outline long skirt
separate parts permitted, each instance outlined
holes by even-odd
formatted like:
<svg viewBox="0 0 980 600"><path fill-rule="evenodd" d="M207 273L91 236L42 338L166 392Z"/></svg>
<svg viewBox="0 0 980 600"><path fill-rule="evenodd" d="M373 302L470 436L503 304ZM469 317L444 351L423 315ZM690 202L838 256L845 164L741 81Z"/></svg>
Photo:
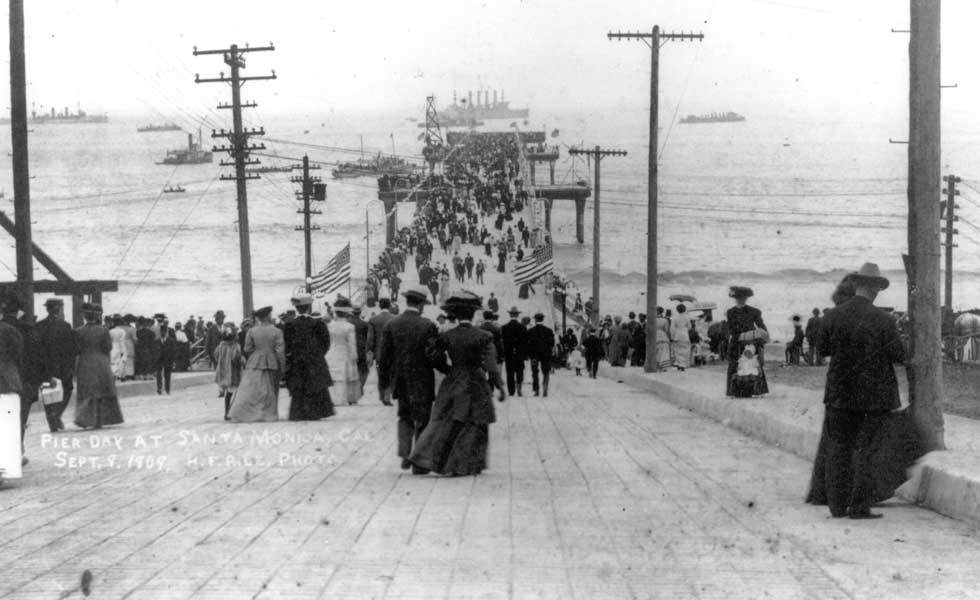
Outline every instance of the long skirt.
<svg viewBox="0 0 980 600"><path fill-rule="evenodd" d="M479 474L487 468L487 460L489 433L489 426L485 424L468 423L447 418L448 419L431 420L417 441L410 457L411 462L417 466L440 474L462 476Z"/></svg>
<svg viewBox="0 0 980 600"><path fill-rule="evenodd" d="M688 368L690 365L691 347L690 341L678 340L671 342L673 349L673 359L675 367L684 368Z"/></svg>
<svg viewBox="0 0 980 600"><path fill-rule="evenodd" d="M670 342L667 340L657 340L656 347L657 353L656 357L657 361L657 369L662 370L669 368L671 364L670 347Z"/></svg>
<svg viewBox="0 0 980 600"><path fill-rule="evenodd" d="M79 394L76 404L74 423L83 428L100 428L107 425L119 424L123 422L123 417L118 399L115 394L108 394L92 396Z"/></svg>
<svg viewBox="0 0 980 600"><path fill-rule="evenodd" d="M234 422L261 422L278 420L278 400L279 376L277 371L269 370L245 369L239 386L232 399L228 415L230 420Z"/></svg>
<svg viewBox="0 0 980 600"><path fill-rule="evenodd" d="M355 361L332 356L328 352L327 359L333 384L333 392L332 396L336 402L343 403L350 405L356 404L363 395L363 391L360 381L360 375Z"/></svg>

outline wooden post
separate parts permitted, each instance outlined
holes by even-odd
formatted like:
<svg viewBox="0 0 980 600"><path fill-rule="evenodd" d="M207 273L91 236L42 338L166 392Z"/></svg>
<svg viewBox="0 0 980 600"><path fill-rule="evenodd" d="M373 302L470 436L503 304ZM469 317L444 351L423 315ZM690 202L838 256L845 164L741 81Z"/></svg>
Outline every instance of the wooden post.
<svg viewBox="0 0 980 600"><path fill-rule="evenodd" d="M600 307L600 294L599 290L600 274L600 162L601 158L600 147L596 146L594 152L594 193L593 204L594 208L593 215L593 246L592 292L593 308L596 318L593 324L598 327L601 318Z"/></svg>
<svg viewBox="0 0 980 600"><path fill-rule="evenodd" d="M953 280L953 254L955 227L954 227L956 219L955 214L955 196L960 195L955 185L962 180L954 175L949 175L942 178L947 184L947 199L944 205L945 211L945 236L944 240L945 250L945 313L944 318L951 316L953 312L953 304L952 300L953 294L952 286Z"/></svg>
<svg viewBox="0 0 980 600"><path fill-rule="evenodd" d="M648 170L648 205L646 310L647 318L644 372L653 372L657 370L657 341L656 312L658 288L658 260L657 256L658 238L657 230L658 222L657 206L658 202L657 184L658 180L657 150L658 144L658 115L659 61L660 31L659 26L654 26L650 40L651 50L650 102L649 121Z"/></svg>
<svg viewBox="0 0 980 600"><path fill-rule="evenodd" d="M911 412L927 450L944 450L944 425L940 404L943 398L941 338L940 257L940 212L936 196L940 190L940 3L936 0L911 0L909 59L910 69L910 116L908 194L909 207L908 234L912 285L908 300L911 325L910 354L908 361L909 391Z"/></svg>
<svg viewBox="0 0 980 600"><path fill-rule="evenodd" d="M26 98L26 68L23 0L10 0L9 5L11 124L16 253L17 286L19 295L24 303L24 311L29 319L34 316L33 268L31 221Z"/></svg>
<svg viewBox="0 0 980 600"><path fill-rule="evenodd" d="M306 289L308 293L312 290L309 281L312 276L312 254L311 247L312 243L311 234L311 209L310 204L312 192L312 181L310 177L309 160L308 155L304 154L302 163L303 175L302 190L304 223L303 227L304 231L304 245L305 273Z"/></svg>
<svg viewBox="0 0 980 600"><path fill-rule="evenodd" d="M575 198L576 222L576 239L579 244L584 244L584 215L586 202L584 197L579 198Z"/></svg>

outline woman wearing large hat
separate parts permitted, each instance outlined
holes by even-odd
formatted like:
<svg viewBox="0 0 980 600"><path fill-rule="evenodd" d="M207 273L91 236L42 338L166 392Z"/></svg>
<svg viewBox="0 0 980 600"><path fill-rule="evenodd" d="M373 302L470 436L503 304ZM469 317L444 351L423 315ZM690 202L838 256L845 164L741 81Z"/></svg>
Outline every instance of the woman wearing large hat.
<svg viewBox="0 0 980 600"><path fill-rule="evenodd" d="M728 310L726 314L729 336L727 348L729 362L726 383L726 395L734 397L736 389L734 385L739 361L746 347L752 346L758 363L758 374L751 396L769 393L764 371L764 345L769 337L759 309L747 305L747 299L754 295L751 288L739 286L731 286L728 295L735 300L736 305Z"/></svg>
<svg viewBox="0 0 980 600"><path fill-rule="evenodd" d="M232 398L228 414L229 421L237 422L278 421L278 400L279 382L285 368L284 336L281 330L271 323L272 306L267 306L253 311L254 325L247 331L242 350L247 359L240 383Z"/></svg>
<svg viewBox="0 0 980 600"><path fill-rule="evenodd" d="M441 309L450 317L458 319L458 326L440 334L429 354L429 358L435 368L446 374L434 402L429 423L419 438L409 459L417 468L447 475L477 475L487 467L489 424L495 422L495 413L492 400L493 388L499 389L501 402L507 397L496 359L492 333L472 325L473 314L483 305L481 297L466 291L459 291L448 297Z"/></svg>
<svg viewBox="0 0 980 600"><path fill-rule="evenodd" d="M353 307L348 299L341 297L336 300L332 308L335 317L327 324L330 340L329 348L326 354L326 358L333 384L340 388L333 396L337 402L345 402L349 405L355 405L363 394L359 373L357 366L358 358L356 327L348 320L348 316L353 313Z"/></svg>
<svg viewBox="0 0 980 600"><path fill-rule="evenodd" d="M123 423L123 417L118 400L114 378L110 363L110 353L112 349L112 342L108 331L101 324L102 312L101 305L86 303L80 307L85 324L76 330L79 350L79 356L76 363L77 397L74 422L78 427L99 429L103 426Z"/></svg>

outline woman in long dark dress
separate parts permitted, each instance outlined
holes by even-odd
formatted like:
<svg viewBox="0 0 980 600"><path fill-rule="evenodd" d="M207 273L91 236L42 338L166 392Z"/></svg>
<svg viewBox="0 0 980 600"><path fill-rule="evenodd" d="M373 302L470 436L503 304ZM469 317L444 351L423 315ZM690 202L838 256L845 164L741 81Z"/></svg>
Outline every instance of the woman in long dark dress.
<svg viewBox="0 0 980 600"><path fill-rule="evenodd" d="M733 387L734 379L738 369L738 361L747 346L752 345L759 363L759 371L753 395L758 395L768 393L768 387L764 370L764 340L758 337L751 339L743 339L751 336L750 332L757 329L766 330L761 311L746 304L747 299L754 294L750 287L732 286L728 295L736 300L736 305L728 310L726 314L729 335L728 346L728 368L726 380L726 396L735 396L735 391Z"/></svg>
<svg viewBox="0 0 980 600"><path fill-rule="evenodd" d="M446 374L434 402L429 423L419 438L409 459L417 467L446 475L477 475L487 468L489 424L495 422L495 413L492 400L493 388L499 390L501 402L507 397L496 359L492 334L471 324L473 313L482 306L481 299L472 293L461 291L449 298L442 308L447 315L458 320L458 326L439 335L427 354L433 367Z"/></svg>
<svg viewBox="0 0 980 600"><path fill-rule="evenodd" d="M76 365L77 393L74 423L80 427L97 429L103 426L123 423L123 418L119 403L110 361L112 342L108 331L101 324L101 306L85 303L81 308L85 324L76 330L79 350L79 354Z"/></svg>

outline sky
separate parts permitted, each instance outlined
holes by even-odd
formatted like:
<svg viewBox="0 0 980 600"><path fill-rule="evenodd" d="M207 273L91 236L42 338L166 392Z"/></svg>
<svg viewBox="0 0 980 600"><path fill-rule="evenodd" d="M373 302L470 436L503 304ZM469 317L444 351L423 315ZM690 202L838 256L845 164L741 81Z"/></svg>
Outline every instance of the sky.
<svg viewBox="0 0 980 600"><path fill-rule="evenodd" d="M72 107L119 116L192 114L207 111L228 98L227 85L193 83L195 72L206 78L228 70L218 56L192 56L192 49L224 48L232 44L275 45L276 51L250 54L244 75L278 73L277 81L247 83L243 97L257 101L267 114L419 111L427 95L434 94L440 106L450 102L453 90L500 89L515 107L601 111L647 107L651 52L642 42L608 41L606 32L632 30L703 31L704 42L669 42L661 50L661 92L664 103L683 96L686 112L729 110L762 115L769 111L812 113L826 119L905 118L908 99L907 34L890 31L909 28L907 0L630 0L614 2L598 0L437 0L422 2L363 0L352 2L294 1L275 4L253 0L169 0L165 3L128 0L48 0L26 3L28 102L41 107ZM943 81L959 87L944 93L944 113L972 116L980 97L980 75L972 65L978 44L973 29L980 16L980 4L972 0L948 0L943 3ZM1 30L3 48L7 45L7 27ZM6 90L6 68L0 80Z"/></svg>

